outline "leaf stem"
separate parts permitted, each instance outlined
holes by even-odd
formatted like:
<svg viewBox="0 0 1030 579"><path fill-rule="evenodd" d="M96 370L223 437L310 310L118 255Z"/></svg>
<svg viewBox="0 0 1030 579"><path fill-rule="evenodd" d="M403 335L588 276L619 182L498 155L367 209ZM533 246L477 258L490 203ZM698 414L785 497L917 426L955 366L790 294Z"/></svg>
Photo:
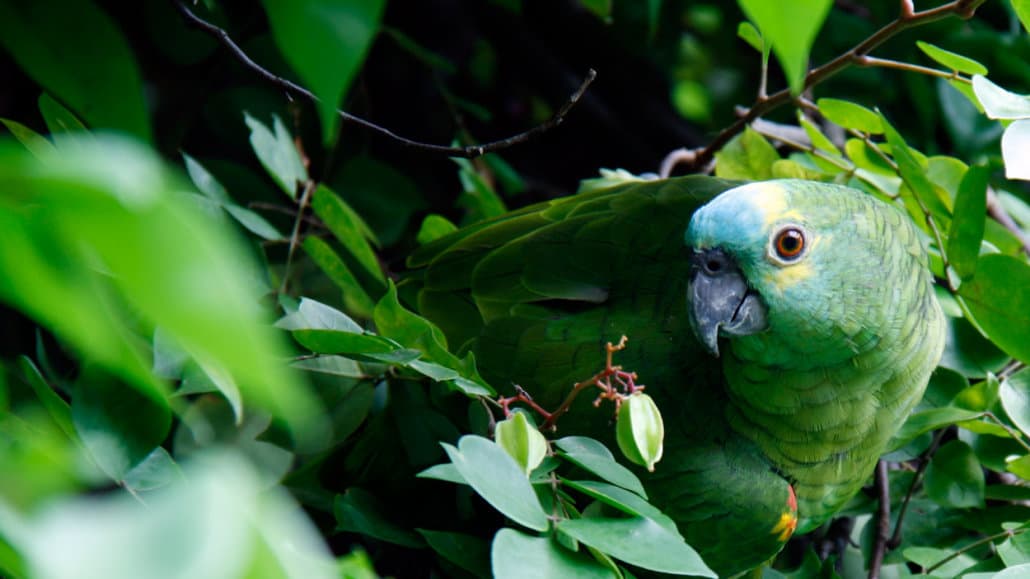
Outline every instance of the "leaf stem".
<svg viewBox="0 0 1030 579"><path fill-rule="evenodd" d="M1006 530L973 542L957 550L928 567L923 570L923 575L928 575L945 564L965 553L985 544L993 542L994 540L1013 537L1022 534L1028 530L1027 528L1016 528L1018 529Z"/></svg>

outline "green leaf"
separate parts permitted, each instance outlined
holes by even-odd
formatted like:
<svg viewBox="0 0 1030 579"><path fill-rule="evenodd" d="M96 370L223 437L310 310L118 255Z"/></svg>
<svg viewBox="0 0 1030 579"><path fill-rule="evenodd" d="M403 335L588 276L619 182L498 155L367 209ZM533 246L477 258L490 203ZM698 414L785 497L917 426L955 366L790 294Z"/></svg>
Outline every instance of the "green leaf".
<svg viewBox="0 0 1030 579"><path fill-rule="evenodd" d="M737 35L740 38L757 51L764 52L765 48L765 44L757 28L751 22L743 21L738 24Z"/></svg>
<svg viewBox="0 0 1030 579"><path fill-rule="evenodd" d="M233 204L229 203L223 205L223 209L239 223L239 224L252 233L265 240L269 240L276 241L285 239L284 235L269 222L269 221L259 214L249 209Z"/></svg>
<svg viewBox="0 0 1030 579"><path fill-rule="evenodd" d="M13 120L0 118L0 122L31 152L38 158L53 154L54 145L43 136L26 126Z"/></svg>
<svg viewBox="0 0 1030 579"><path fill-rule="evenodd" d="M489 182L487 182L468 159L460 159L452 159L459 167L458 175L464 191L458 200L457 205L467 210L466 223L473 223L504 214L507 210L503 201Z"/></svg>
<svg viewBox="0 0 1030 579"><path fill-rule="evenodd" d="M405 347L416 349L426 354L429 359L450 367L457 365L457 358L448 350L446 339L442 331L427 319L406 309L399 303L396 288L391 282L386 293L376 306L374 312L374 319L376 326L383 335L389 336Z"/></svg>
<svg viewBox="0 0 1030 579"><path fill-rule="evenodd" d="M144 92L139 70L130 46L112 19L88 0L63 0L58 7L45 3L0 1L0 43L28 76L83 118L94 129L111 129L124 132L144 141L151 141L152 135L144 100Z"/></svg>
<svg viewBox="0 0 1030 579"><path fill-rule="evenodd" d="M75 429L69 404L53 390L31 359L26 356L21 356L18 361L22 374L56 425L72 440L77 440L78 436Z"/></svg>
<svg viewBox="0 0 1030 579"><path fill-rule="evenodd" d="M447 560L470 572L477 577L486 577L490 575L490 546L487 541L477 536L460 533L420 529L415 529L420 533L431 548Z"/></svg>
<svg viewBox="0 0 1030 579"><path fill-rule="evenodd" d="M316 106L322 121L323 141L328 144L334 141L340 123L337 108L364 60L373 39L378 31L385 0L263 0L275 41L286 60L318 99Z"/></svg>
<svg viewBox="0 0 1030 579"><path fill-rule="evenodd" d="M1030 563L1024 563L1019 565L1008 567L998 572L992 576L992 579L1021 579L1030 575ZM1021 536L1027 536L1024 532ZM1024 19L1021 15L1021 20Z"/></svg>
<svg viewBox="0 0 1030 579"><path fill-rule="evenodd" d="M986 195L989 173L987 167L982 165L974 165L966 172L959 186L954 208L954 215L948 235L947 244L947 254L951 265L964 281L974 274L983 236L986 216Z"/></svg>
<svg viewBox="0 0 1030 579"><path fill-rule="evenodd" d="M258 120L244 112L244 121L250 129L250 143L257 157L274 182L292 199L296 199L298 188L308 181L308 175L292 137L278 116L273 115L274 133Z"/></svg>
<svg viewBox="0 0 1030 579"><path fill-rule="evenodd" d="M972 80L973 91L982 105L987 116L992 119L1019 119L1030 118L1030 97L1010 92L994 83L982 75L973 75Z"/></svg>
<svg viewBox="0 0 1030 579"><path fill-rule="evenodd" d="M313 210L319 216L348 253L352 256L372 280L381 286L386 286L386 280L371 244L375 242L375 238L370 229L345 201L325 185L320 184L315 191L311 202Z"/></svg>
<svg viewBox="0 0 1030 579"><path fill-rule="evenodd" d="M1021 432L1030 436L1030 369L1025 368L1008 377L1000 384L1000 397L1003 408L1008 416Z"/></svg>
<svg viewBox="0 0 1030 579"><path fill-rule="evenodd" d="M309 329L336 330L344 332L360 333L364 331L362 327L345 314L331 307L309 298L302 297L296 311L290 313L276 322L275 326L279 328L292 331Z"/></svg>
<svg viewBox="0 0 1030 579"><path fill-rule="evenodd" d="M1013 460L1009 460L1006 465L1006 470L1016 475L1026 481L1030 481L1030 455L1024 455Z"/></svg>
<svg viewBox="0 0 1030 579"><path fill-rule="evenodd" d="M989 254L980 257L975 275L960 286L958 294L979 326L995 344L1007 353L1025 362L1030 362L1030 266L1023 260L1000 254Z"/></svg>
<svg viewBox="0 0 1030 579"><path fill-rule="evenodd" d="M817 126L803 116L799 110L798 115L798 121L811 141L813 146L818 150L824 151L836 156L841 156L841 151L833 143Z"/></svg>
<svg viewBox="0 0 1030 579"><path fill-rule="evenodd" d="M887 449L893 451L904 446L922 434L949 425L969 420L974 420L981 417L984 413L953 407L946 407L942 408L935 408L912 414L891 441Z"/></svg>
<svg viewBox="0 0 1030 579"><path fill-rule="evenodd" d="M1030 0L1010 0L1010 4L1016 13L1025 30L1030 29Z"/></svg>
<svg viewBox="0 0 1030 579"><path fill-rule="evenodd" d="M716 176L728 179L767 180L771 178L771 168L773 163L780 158L774 147L760 134L747 126L742 134L735 137L715 155L716 161Z"/></svg>
<svg viewBox="0 0 1030 579"><path fill-rule="evenodd" d="M452 463L445 463L432 466L415 475L419 478L433 479L452 483L465 485L469 484L466 480Z"/></svg>
<svg viewBox="0 0 1030 579"><path fill-rule="evenodd" d="M302 246L308 255L330 280L342 290L342 300L347 310L363 318L371 318L375 303L360 284L350 269L329 244L317 236L309 236L304 239Z"/></svg>
<svg viewBox="0 0 1030 579"><path fill-rule="evenodd" d="M139 496L146 493L165 489L184 480L182 471L165 449L159 446L133 468L127 472L122 482L125 488Z"/></svg>
<svg viewBox="0 0 1030 579"><path fill-rule="evenodd" d="M199 191L208 197L219 202L231 202L231 199L222 184L205 168L197 160L185 153L181 153L184 161L185 167L190 178Z"/></svg>
<svg viewBox="0 0 1030 579"><path fill-rule="evenodd" d="M384 506L374 494L361 488L353 487L341 495L337 495L334 501L333 510L337 523L336 530L358 533L384 541L416 549L424 546L423 540L413 531L399 525L391 520Z"/></svg>
<svg viewBox="0 0 1030 579"><path fill-rule="evenodd" d="M778 2L770 2L763 0L737 0L741 7L750 20L755 23L763 38L770 44L782 67L792 94L797 95L802 91L804 80L808 65L809 53L816 37L832 5L832 0L785 0Z"/></svg>
<svg viewBox="0 0 1030 579"><path fill-rule="evenodd" d="M457 228L454 224L444 217L436 214L430 214L425 217L419 229L416 239L421 246L443 237L457 230Z"/></svg>
<svg viewBox="0 0 1030 579"><path fill-rule="evenodd" d="M597 481L574 481L562 479L562 484L626 513L632 516L646 517L674 531L676 530L675 523L658 509L646 501L637 494L611 484Z"/></svg>
<svg viewBox="0 0 1030 579"><path fill-rule="evenodd" d="M491 551L492 575L497 579L522 579L529 577L544 579L614 579L616 575L585 554L567 550L553 539L546 537L533 537L513 529L507 528L500 530L495 536Z"/></svg>
<svg viewBox="0 0 1030 579"><path fill-rule="evenodd" d="M44 92L38 97L38 107L57 149L62 149L80 147L87 141L91 133L77 116L60 103L53 99L49 94Z"/></svg>
<svg viewBox="0 0 1030 579"><path fill-rule="evenodd" d="M405 232L411 218L416 212L428 208L417 181L407 175L399 168L371 157L362 155L348 160L331 181L333 190L343 193L349 205L366 221L378 240L386 247L395 244Z"/></svg>
<svg viewBox="0 0 1030 579"><path fill-rule="evenodd" d="M514 460L500 447L488 439L473 434L460 437L457 447L442 443L454 466L471 487L492 506L513 521L531 529L543 532L548 529L548 519L526 476Z"/></svg>
<svg viewBox="0 0 1030 579"><path fill-rule="evenodd" d="M924 568L928 568L948 559L946 563L936 568L932 577L956 577L964 570L974 565L977 561L967 553L957 554L952 550L927 547L909 547L902 551L905 558Z"/></svg>
<svg viewBox="0 0 1030 579"><path fill-rule="evenodd" d="M556 525L559 530L579 541L624 562L651 570L668 573L709 577L718 577L704 563L696 551L687 544L680 535L650 519L642 517L624 519L602 518L586 518L561 520Z"/></svg>
<svg viewBox="0 0 1030 579"><path fill-rule="evenodd" d="M891 153L898 166L898 172L913 195L919 199L934 216L941 218L950 219L951 213L942 200L947 197L946 192L942 195L930 180L924 167L928 163L920 162L920 153L910 148L894 127L881 114L880 118L887 141L890 146ZM922 209L906 206L917 223L925 223L925 217L922 213Z"/></svg>
<svg viewBox="0 0 1030 579"><path fill-rule="evenodd" d="M94 460L107 476L118 482L123 481L130 470L142 461L166 438L171 426L171 413L166 400L151 398L135 390L122 387L112 376L88 368L75 385L71 403L72 418L79 437Z"/></svg>
<svg viewBox="0 0 1030 579"><path fill-rule="evenodd" d="M311 579L337 579L335 559L315 526L283 488L266 488L245 459L233 454L210 454L197 456L184 467L185 476L141 501L122 492L53 501L26 519L12 521L9 509L2 514L5 530L18 523L19 534L11 539L36 576L57 578L102 577L110 579L194 577L303 577ZM62 556L52 556L56 549Z"/></svg>
<svg viewBox="0 0 1030 579"><path fill-rule="evenodd" d="M954 71L971 75L988 75L988 69L980 63L974 60L959 54L942 49L934 45L921 41L915 41L918 48L934 61Z"/></svg>
<svg viewBox="0 0 1030 579"><path fill-rule="evenodd" d="M187 172L199 191L219 205L247 230L266 240L278 240L283 239L283 235L262 216L250 210L234 204L224 187L212 174L197 161L185 153L182 154Z"/></svg>
<svg viewBox="0 0 1030 579"><path fill-rule="evenodd" d="M858 104L843 100L830 98L819 98L817 103L820 113L829 120L842 127L856 130L871 134L880 134L885 131L879 115L873 111Z"/></svg>
<svg viewBox="0 0 1030 579"><path fill-rule="evenodd" d="M985 378L989 372L997 372L1012 359L986 338L965 318L946 317L947 335L945 351L940 362L941 366L953 370L971 378Z"/></svg>
<svg viewBox="0 0 1030 579"><path fill-rule="evenodd" d="M576 436L568 436L555 441L556 446L561 450L558 455L565 459L611 483L631 491L646 499L647 495L638 478L628 469L615 461L614 457L604 445L597 441L586 437Z"/></svg>
<svg viewBox="0 0 1030 579"><path fill-rule="evenodd" d="M1011 179L1030 180L1030 120L1016 120L1007 127L1002 135L1001 144L1002 157L1004 161L1006 178Z"/></svg>
<svg viewBox="0 0 1030 579"><path fill-rule="evenodd" d="M925 486L928 496L942 506L954 508L983 507L985 480L982 468L973 451L965 442L953 440L940 447L934 456L925 474Z"/></svg>

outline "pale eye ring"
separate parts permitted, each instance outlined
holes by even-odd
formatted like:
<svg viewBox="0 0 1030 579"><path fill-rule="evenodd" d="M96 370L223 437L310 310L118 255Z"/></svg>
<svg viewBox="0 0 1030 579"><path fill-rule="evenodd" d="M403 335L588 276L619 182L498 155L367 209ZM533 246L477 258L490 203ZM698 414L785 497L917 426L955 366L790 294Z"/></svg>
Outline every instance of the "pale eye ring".
<svg viewBox="0 0 1030 579"><path fill-rule="evenodd" d="M779 230L772 238L770 243L771 254L780 261L787 263L791 263L800 259L804 254L807 247L807 241L805 233L799 226L793 225L789 225Z"/></svg>

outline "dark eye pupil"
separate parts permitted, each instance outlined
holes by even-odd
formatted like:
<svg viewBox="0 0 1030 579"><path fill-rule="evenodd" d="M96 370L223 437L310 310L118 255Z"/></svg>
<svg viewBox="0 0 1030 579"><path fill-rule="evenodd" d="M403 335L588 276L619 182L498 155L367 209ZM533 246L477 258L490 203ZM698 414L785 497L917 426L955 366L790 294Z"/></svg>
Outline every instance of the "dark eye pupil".
<svg viewBox="0 0 1030 579"><path fill-rule="evenodd" d="M804 238L802 233L798 229L791 228L780 232L777 238L776 247L777 253L783 258L794 258L799 256L804 246Z"/></svg>

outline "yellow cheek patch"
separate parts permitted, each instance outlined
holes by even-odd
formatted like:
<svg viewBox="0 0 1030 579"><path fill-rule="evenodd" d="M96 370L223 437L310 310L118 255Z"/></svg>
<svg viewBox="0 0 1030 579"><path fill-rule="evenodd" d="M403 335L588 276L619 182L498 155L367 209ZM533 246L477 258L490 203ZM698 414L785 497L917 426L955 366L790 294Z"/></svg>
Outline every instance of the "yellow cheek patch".
<svg viewBox="0 0 1030 579"><path fill-rule="evenodd" d="M777 535L777 539L781 542L786 542L792 535L796 528L798 523L798 519L795 513L791 512L784 512L781 516L779 522L775 525L771 531L771 534Z"/></svg>
<svg viewBox="0 0 1030 579"><path fill-rule="evenodd" d="M821 244L830 240L833 236L818 236L808 232L806 243L805 255L796 263L783 264L769 255L768 260L777 266L764 279L766 286L774 288L781 294L792 286L813 276L815 272L808 260L808 255L817 250Z"/></svg>

